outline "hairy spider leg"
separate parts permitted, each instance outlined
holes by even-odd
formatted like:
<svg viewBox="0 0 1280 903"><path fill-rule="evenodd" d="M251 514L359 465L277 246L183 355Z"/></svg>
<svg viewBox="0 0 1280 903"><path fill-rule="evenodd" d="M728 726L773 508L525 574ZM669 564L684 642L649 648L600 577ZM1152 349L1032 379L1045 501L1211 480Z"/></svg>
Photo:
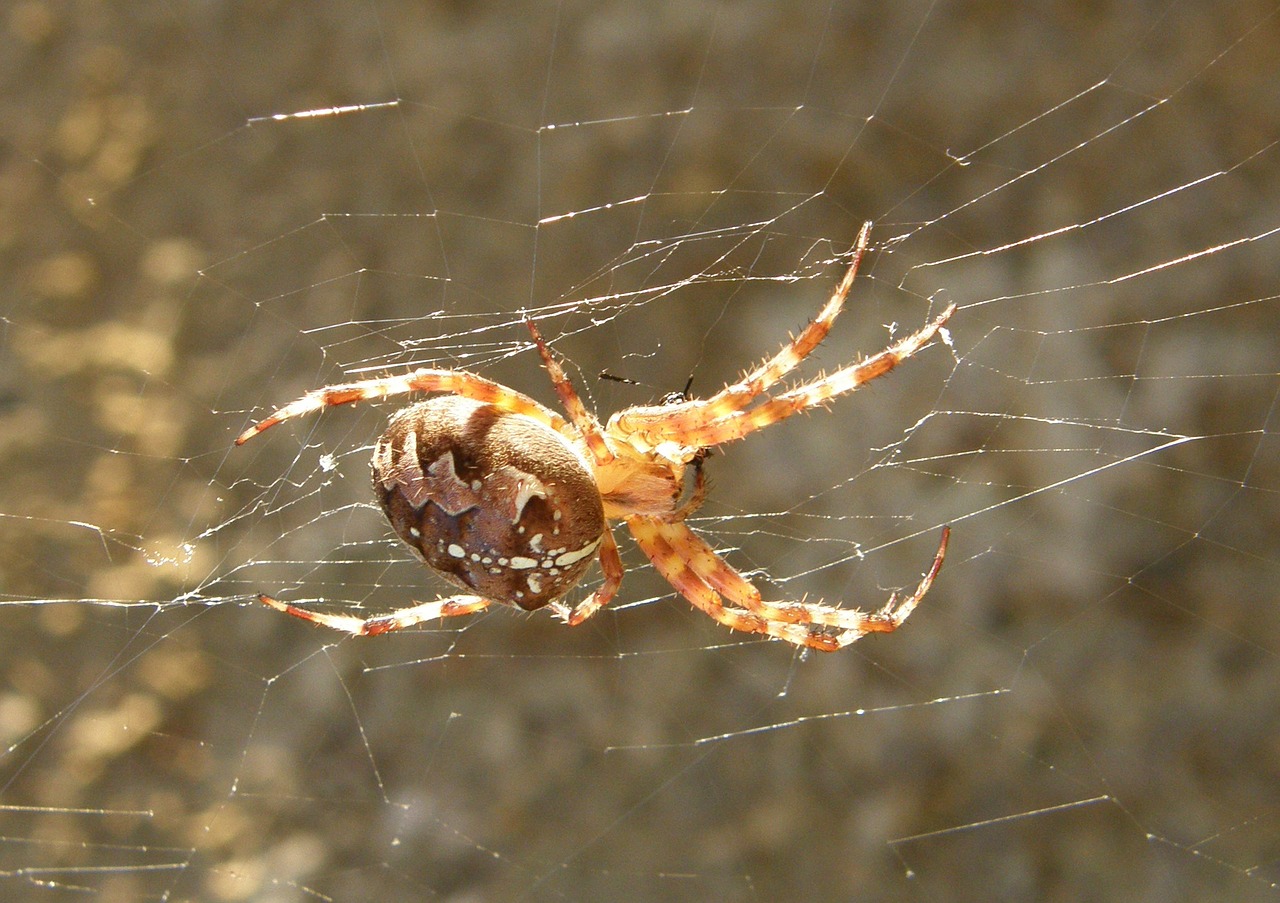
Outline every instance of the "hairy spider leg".
<svg viewBox="0 0 1280 903"><path fill-rule="evenodd" d="M720 623L732 629L752 633L773 635L796 644L804 644L807 631L794 625L771 623L762 617L740 609L725 607L722 598L696 574L680 552L671 544L664 529L667 525L655 518L635 516L625 520L638 546L648 558L656 570L691 604Z"/></svg>
<svg viewBox="0 0 1280 903"><path fill-rule="evenodd" d="M604 579L603 583L587 598L566 614L565 621L570 626L577 626L590 617L611 601L619 586L624 572L617 545L610 527L606 524L602 537L598 556Z"/></svg>
<svg viewBox="0 0 1280 903"><path fill-rule="evenodd" d="M703 540L683 525L673 525L689 534L680 537L676 546L685 550L690 566L698 576L730 602L768 619L791 623L810 624L838 631L835 636L841 647L871 632L893 632L903 623L930 588L944 561L950 533L949 528L944 527L939 547L929 569L913 594L900 602L897 592L892 594L885 606L873 613L838 608L820 603L807 601L776 603L765 602L756 587L722 558Z"/></svg>
<svg viewBox="0 0 1280 903"><path fill-rule="evenodd" d="M258 600L272 608L318 625L359 636L373 636L396 631L427 621L475 613L497 603L483 597L472 595L453 596L366 618L313 612L259 593ZM605 580L587 599L570 611L564 612L566 622L571 626L577 626L607 604L616 593L624 573L618 549L611 530L607 529L602 537L599 556Z"/></svg>
<svg viewBox="0 0 1280 903"><path fill-rule="evenodd" d="M801 602L781 605L762 602L758 591L683 524L665 523L649 518L632 518L627 521L637 543L659 573L696 607L732 629L766 634L796 645L823 651L837 651L871 632L893 632L903 623L930 588L943 563L950 530L944 527L940 548L930 568L914 593L900 603L895 592L881 611L866 613ZM722 597L742 607L726 607Z"/></svg>
<svg viewBox="0 0 1280 903"><path fill-rule="evenodd" d="M555 390L572 423L586 444L597 467L608 465L616 459L606 442L599 421L585 406L564 369L554 357L533 320L527 317L525 321ZM577 626L594 614L611 600L619 587L624 571L611 526L606 522L598 555L604 581L596 591L567 614L566 621L570 626Z"/></svg>
<svg viewBox="0 0 1280 903"><path fill-rule="evenodd" d="M606 444L599 421L584 405L564 370L552 354L532 319L526 317L525 322L529 330L556 392L571 421L581 435L597 464L601 465L611 463L615 457Z"/></svg>
<svg viewBox="0 0 1280 903"><path fill-rule="evenodd" d="M265 430L283 421L315 412L330 406L348 404L416 392L437 392L452 393L493 405L504 411L526 415L563 434L572 435L565 419L528 396L493 381L468 372L422 368L409 373L329 386L311 392L277 410L274 414L246 430L234 442L241 445Z"/></svg>
<svg viewBox="0 0 1280 903"><path fill-rule="evenodd" d="M748 410L736 412L706 425L687 430L676 413L662 428L666 433L678 435L681 443L696 447L710 447L732 441L856 389L868 382L886 374L923 348L945 324L956 310L956 305L951 304L939 316L918 331L865 360L812 380L775 396Z"/></svg>
<svg viewBox="0 0 1280 903"><path fill-rule="evenodd" d="M726 386L715 395L704 399L690 399L672 404L643 406L630 410L621 419L626 431L644 431L650 428L659 428L673 417L678 417L683 428L697 428L745 408L757 397L793 370L817 348L829 333L847 298L867 248L872 224L868 221L862 227L855 243L852 261L834 292L818 314L774 356L740 378L738 382Z"/></svg>
<svg viewBox="0 0 1280 903"><path fill-rule="evenodd" d="M883 608L871 616L873 620L868 627L868 632L893 632L909 616L931 587L943 564L945 557L950 534L950 526L944 526L939 548L931 566L912 595L900 601L897 592L893 593Z"/></svg>
<svg viewBox="0 0 1280 903"><path fill-rule="evenodd" d="M427 621L475 613L495 603L482 597L473 595L461 595L444 598L383 614L364 618L313 612L275 599L261 593L258 598L261 602L277 610L311 622L317 625L360 636L372 636L400 630Z"/></svg>

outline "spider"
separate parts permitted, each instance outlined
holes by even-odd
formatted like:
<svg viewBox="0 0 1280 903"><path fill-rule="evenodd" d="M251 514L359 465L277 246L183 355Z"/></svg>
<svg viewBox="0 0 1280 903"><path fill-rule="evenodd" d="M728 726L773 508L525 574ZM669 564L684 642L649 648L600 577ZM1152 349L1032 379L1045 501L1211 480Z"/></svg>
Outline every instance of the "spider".
<svg viewBox="0 0 1280 903"><path fill-rule="evenodd" d="M513 389L466 371L424 368L405 374L329 386L306 394L245 431L235 440L238 446L279 422L334 406L417 392L445 393L400 409L374 447L372 470L374 490L395 533L420 555L425 564L465 593L366 618L313 612L262 594L260 601L282 612L355 635L379 635L431 620L477 612L497 602L532 611L547 605L570 625L579 625L612 599L624 570L609 522L621 519L655 569L694 606L727 627L822 651L836 651L869 633L895 631L927 593L944 562L950 530L944 527L934 560L913 594L901 599L895 592L881 609L867 613L806 601L766 601L755 587L684 522L707 496L702 464L710 450L826 402L883 375L927 345L955 312L954 303L922 328L869 358L771 395L768 391L822 343L842 308L868 246L871 223L862 226L847 271L820 313L774 356L709 398L668 397L660 404L629 407L613 415L604 426L588 411L531 319L525 322L568 418ZM573 608L559 600L580 580L593 559L600 562L603 584Z"/></svg>

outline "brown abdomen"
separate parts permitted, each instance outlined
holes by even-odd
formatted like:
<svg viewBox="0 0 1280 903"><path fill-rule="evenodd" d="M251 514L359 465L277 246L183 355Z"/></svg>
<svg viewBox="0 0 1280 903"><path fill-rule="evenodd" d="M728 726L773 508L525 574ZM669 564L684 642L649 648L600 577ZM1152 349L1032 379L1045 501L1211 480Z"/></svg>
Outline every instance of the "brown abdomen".
<svg viewBox="0 0 1280 903"><path fill-rule="evenodd" d="M563 436L530 416L505 412L493 405L457 396L441 396L414 404L395 415L376 444L372 466L375 492L396 534L420 553L427 565L454 584L493 600L532 611L565 594L581 577L595 555L605 527L602 500L587 466Z"/></svg>

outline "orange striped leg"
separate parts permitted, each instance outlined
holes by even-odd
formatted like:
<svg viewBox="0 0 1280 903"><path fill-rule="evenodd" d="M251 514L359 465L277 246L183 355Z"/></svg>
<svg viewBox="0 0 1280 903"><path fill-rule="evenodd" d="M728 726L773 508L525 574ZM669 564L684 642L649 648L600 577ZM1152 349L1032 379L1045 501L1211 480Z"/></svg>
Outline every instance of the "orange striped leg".
<svg viewBox="0 0 1280 903"><path fill-rule="evenodd" d="M694 447L710 447L741 438L756 430L772 425L794 414L824 403L887 373L926 346L953 314L957 306L952 304L939 316L920 330L860 363L848 366L826 376L822 376L769 399L749 410L737 412L703 427L687 430L679 417L673 417L666 426L667 438Z"/></svg>
<svg viewBox="0 0 1280 903"><path fill-rule="evenodd" d="M661 575L694 606L730 629L768 635L796 645L829 651L839 648L830 637L812 633L804 626L771 621L742 609L725 606L721 598L690 566L668 539L667 531L672 525L647 517L627 518L627 524L638 545Z"/></svg>
<svg viewBox="0 0 1280 903"><path fill-rule="evenodd" d="M670 522L664 526L663 536L671 548L685 561L696 576L732 603L766 620L797 624L814 622L810 607L802 603L766 603L756 588L718 555L707 542L682 523Z"/></svg>
<svg viewBox="0 0 1280 903"><path fill-rule="evenodd" d="M258 434L283 421L319 411L329 406L347 404L416 392L446 392L492 404L505 411L527 415L559 432L573 435L565 419L528 396L488 379L463 371L423 368L404 374L335 385L315 390L281 408L269 417L246 430L234 441L240 446Z"/></svg>
<svg viewBox="0 0 1280 903"><path fill-rule="evenodd" d="M903 623L930 588L944 561L950 533L949 528L944 528L940 545L930 568L913 594L900 602L897 593L893 593L883 609L872 613L837 608L817 603L797 602L780 604L764 602L757 588L721 558L699 537L682 524L672 524L672 528L680 529L687 535L674 538L671 544L679 552L683 553L695 573L710 586L732 603L770 620L812 625L834 631L824 635L836 642L836 648L841 648L871 632L893 632Z"/></svg>
<svg viewBox="0 0 1280 903"><path fill-rule="evenodd" d="M555 389L570 419L590 451L596 464L608 464L614 460L614 455L609 449L604 440L600 423L585 407L564 370L551 354L549 349L533 321L526 317L525 321Z"/></svg>
<svg viewBox="0 0 1280 903"><path fill-rule="evenodd" d="M619 587L624 572L617 546L611 528L606 525L600 544L599 557L604 578L604 582L593 594L565 615L565 621L570 626L577 626L594 614L611 600Z"/></svg>
<svg viewBox="0 0 1280 903"><path fill-rule="evenodd" d="M259 600L270 607L316 624L354 635L371 636L397 631L427 621L474 613L482 610L491 604L490 600L475 595L462 595L445 598L392 612L388 614L363 618L314 612L280 601L266 595L258 595Z"/></svg>
<svg viewBox="0 0 1280 903"><path fill-rule="evenodd" d="M661 441L661 434L669 430L666 424L674 419L682 430L698 428L740 410L798 366L826 337L842 309L868 245L871 223L867 222L863 226L856 241L853 259L843 278L830 298L814 319L773 357L754 370L743 375L738 382L727 386L714 396L672 404L634 408L619 417L619 424L624 431L643 433L652 442Z"/></svg>
<svg viewBox="0 0 1280 903"><path fill-rule="evenodd" d="M745 612L725 608L720 597L697 576L682 557L672 548L663 535L661 522L649 517L632 517L625 520L637 544L660 574L695 607L732 629L755 633L765 632L767 625L763 619Z"/></svg>

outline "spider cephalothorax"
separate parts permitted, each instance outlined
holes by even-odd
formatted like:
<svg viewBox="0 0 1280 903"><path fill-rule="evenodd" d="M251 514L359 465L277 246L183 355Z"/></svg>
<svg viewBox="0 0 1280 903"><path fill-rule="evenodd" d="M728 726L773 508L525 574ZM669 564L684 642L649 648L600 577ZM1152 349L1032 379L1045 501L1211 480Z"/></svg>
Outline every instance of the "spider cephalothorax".
<svg viewBox="0 0 1280 903"><path fill-rule="evenodd" d="M869 358L773 395L767 392L819 346L843 306L868 243L870 223L860 233L852 261L834 294L812 322L769 360L707 400L677 396L657 405L630 407L612 416L604 426L587 410L532 322L527 324L568 419L521 393L466 371L419 369L407 374L327 387L311 392L247 430L236 440L239 445L278 422L327 407L413 392L448 393L407 407L394 416L376 445L372 464L375 492L394 530L438 574L468 592L369 618L316 613L261 595L262 602L307 620L355 634L380 634L433 619L478 611L496 602L531 610L549 605L571 624L579 624L613 598L624 572L608 520L622 520L655 569L695 606L726 626L825 651L838 649L869 633L896 630L927 592L943 563L950 532L945 527L933 562L915 591L903 600L894 593L881 609L868 613L811 602L769 602L683 521L704 501L702 463L709 450L830 400L886 373L928 344L954 313L954 304L919 330ZM573 609L559 600L598 558L604 582ZM686 471L692 467L693 487L685 494Z"/></svg>

